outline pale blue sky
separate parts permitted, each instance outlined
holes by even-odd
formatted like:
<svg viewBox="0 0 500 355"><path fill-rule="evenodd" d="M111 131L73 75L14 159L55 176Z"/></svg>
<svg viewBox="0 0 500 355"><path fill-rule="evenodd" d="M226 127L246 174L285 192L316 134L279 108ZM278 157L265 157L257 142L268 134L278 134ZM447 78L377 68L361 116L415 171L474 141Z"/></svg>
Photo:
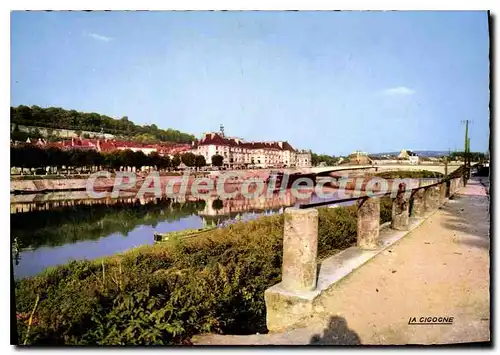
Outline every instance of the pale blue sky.
<svg viewBox="0 0 500 355"><path fill-rule="evenodd" d="M338 155L360 150L371 152L394 151L402 149L433 150L463 149L464 129L461 120L470 119L471 151L487 151L489 132L489 58L488 20L485 12L74 12L16 12L11 14L11 105L54 106L104 114L117 118L125 115L138 124L154 123L163 128L173 128L199 136L203 131L216 130L222 122L227 134L251 140L288 140L295 148L308 148L316 152Z"/></svg>

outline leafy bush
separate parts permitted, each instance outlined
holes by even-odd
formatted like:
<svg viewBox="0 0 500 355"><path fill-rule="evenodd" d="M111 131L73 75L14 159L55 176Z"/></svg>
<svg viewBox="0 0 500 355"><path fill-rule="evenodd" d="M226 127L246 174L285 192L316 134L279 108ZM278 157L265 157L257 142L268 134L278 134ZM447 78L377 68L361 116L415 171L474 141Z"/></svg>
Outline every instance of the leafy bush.
<svg viewBox="0 0 500 355"><path fill-rule="evenodd" d="M386 179L391 179L398 178L402 179L407 178L441 178L445 175L437 172L428 171L424 170L412 171L403 170L401 171L387 171L376 173L375 176L380 177Z"/></svg>
<svg viewBox="0 0 500 355"><path fill-rule="evenodd" d="M392 217L392 208L393 200L390 196L386 196L381 198L380 203L380 223L382 224L391 221Z"/></svg>
<svg viewBox="0 0 500 355"><path fill-rule="evenodd" d="M345 249L355 244L357 235L357 205L347 207L331 209L332 208L322 208L318 209L319 213L318 240L318 253L320 258L326 257L333 254L337 251Z"/></svg>
<svg viewBox="0 0 500 355"><path fill-rule="evenodd" d="M140 247L125 253L92 261L76 261L47 270L40 275L16 282L16 298L19 341L34 344L187 344L192 335L204 332L243 334L266 332L264 291L281 280L283 215L273 215L250 221L237 223L205 233L204 236L174 243ZM354 244L356 240L356 206L319 209L319 256L326 257ZM38 295L40 300L28 333L28 320Z"/></svg>

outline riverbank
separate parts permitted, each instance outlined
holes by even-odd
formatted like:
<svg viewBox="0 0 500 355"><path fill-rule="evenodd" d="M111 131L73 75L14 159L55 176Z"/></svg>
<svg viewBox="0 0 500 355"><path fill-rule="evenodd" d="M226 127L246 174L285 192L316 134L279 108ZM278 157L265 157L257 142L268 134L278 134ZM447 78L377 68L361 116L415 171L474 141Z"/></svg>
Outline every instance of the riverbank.
<svg viewBox="0 0 500 355"><path fill-rule="evenodd" d="M333 172L319 179L324 179L325 182L332 178L335 180L325 185L335 189L342 189L348 191L365 191L370 190L374 192L379 192L383 189L387 191L398 191L403 179L407 179L407 188L411 189L422 185L422 183L433 183L437 179L443 178L444 174L422 170L418 171L387 171L375 173L371 172L359 172L355 171L341 172ZM382 188L382 179L387 184L387 188ZM375 183L377 178L379 183Z"/></svg>
<svg viewBox="0 0 500 355"><path fill-rule="evenodd" d="M64 176L50 177L30 177L30 179L11 179L11 193L16 194L38 194L52 192L86 191L88 180L91 175L80 175L82 176L62 177ZM247 178L251 178L264 181L269 177L270 170L244 170L246 171L212 172L189 172L188 185L189 191L195 178L202 177L210 177L215 180L219 173L233 173L243 175ZM115 187L116 181L116 175L111 173L109 179L101 175L92 185L95 191L110 191ZM159 174L162 191L165 191L166 186L169 181L181 179L184 172L163 172ZM123 191L132 192L138 192L140 189L147 173L140 172L136 175L136 182L134 186L123 189Z"/></svg>
<svg viewBox="0 0 500 355"><path fill-rule="evenodd" d="M209 332L229 334L247 334L266 331L265 318L264 290L280 280L281 270L283 215L274 215L247 222L239 222L224 228L208 232L202 237L176 244L143 246L125 253L93 261L78 261L48 270L40 275L16 282L16 296L18 319L18 330L21 343L27 337L29 344L181 344L187 342L192 335ZM356 206L336 208L321 208L319 222L319 253L323 258L352 245L356 239ZM27 336L27 316L33 309L38 296L40 300L34 314L34 321ZM390 215L389 203L381 205L381 219L384 223Z"/></svg>
<svg viewBox="0 0 500 355"><path fill-rule="evenodd" d="M166 193L168 185L172 185L171 193L176 194L191 195L195 181L198 177L203 176L212 180L216 186L217 185L220 174L239 174L240 177L225 179L224 190L228 193L241 193L243 182L249 179L265 183L265 192L271 187L265 182L270 178L271 170L249 170L245 171L220 172L213 174L191 172L186 178L178 175L159 175L159 188L162 193ZM315 174L296 175L292 178L313 176L313 183L327 179L327 183L323 185L325 194L330 193L332 189L344 188L349 191L358 190L364 192L374 176L386 180L390 191L392 191L392 179L413 178L433 178L442 177L442 174L423 171L386 172L375 174L363 172L347 171L340 173L331 173L330 175L316 178ZM87 192L89 180L81 178L59 179L11 180L11 195L28 195L71 192L83 192L90 196ZM92 190L96 192L110 192L119 187L119 197L125 197L150 187L157 187L150 183L149 186L143 186L146 178L143 174L138 174L131 185L127 180L118 182L122 185L116 186L117 181L115 177L100 177L91 183ZM221 193L214 188L203 190L203 185L198 184L198 191L214 196ZM272 187L272 192L282 189L278 178L277 188ZM254 185L250 185L249 191L252 192L258 188ZM376 192L381 189L379 184L372 189ZM331 182L331 178L336 178L337 182ZM181 184L185 178L185 183Z"/></svg>

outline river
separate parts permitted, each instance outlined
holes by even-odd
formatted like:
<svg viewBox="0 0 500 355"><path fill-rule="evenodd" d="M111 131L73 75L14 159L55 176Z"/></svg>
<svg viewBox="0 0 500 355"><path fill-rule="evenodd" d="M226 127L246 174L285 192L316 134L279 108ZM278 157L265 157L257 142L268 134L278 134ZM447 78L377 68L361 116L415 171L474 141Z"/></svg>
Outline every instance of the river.
<svg viewBox="0 0 500 355"><path fill-rule="evenodd" d="M118 253L143 245L154 243L153 235L155 231L161 233L202 227L207 223L226 224L236 220L246 220L269 214L282 213L284 208L307 202L316 202L321 199L313 195L309 200L297 200L288 190L284 195L251 199L238 198L227 200L219 200L214 197L206 200L189 199L185 200L161 199L152 198L144 200L137 200L133 198L124 198L112 200L71 199L72 193L67 193L67 200L48 201L27 203L17 201L11 195L11 211L23 211L11 214L11 240L13 244L14 278L18 279L39 274L47 268L67 263L73 260L93 259ZM22 196L23 200L35 201L40 200L39 196ZM73 193L73 197L78 197L78 193Z"/></svg>

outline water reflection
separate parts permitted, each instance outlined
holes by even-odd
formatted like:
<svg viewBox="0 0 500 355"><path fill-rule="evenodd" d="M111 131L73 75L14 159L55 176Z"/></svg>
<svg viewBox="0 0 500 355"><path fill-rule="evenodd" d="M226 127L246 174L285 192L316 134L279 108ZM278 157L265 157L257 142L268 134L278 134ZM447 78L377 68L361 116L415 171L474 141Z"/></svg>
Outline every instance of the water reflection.
<svg viewBox="0 0 500 355"><path fill-rule="evenodd" d="M122 252L141 245L154 243L153 235L155 231L160 233L193 228L200 228L206 223L225 224L236 219L251 219L263 214L280 213L286 207L311 201L297 200L288 190L285 194L251 199L246 199L240 196L233 199L221 201L214 197L205 200L189 199L178 200L153 198L140 200L130 197L118 199L46 201L38 203L31 201L28 209L25 204L11 203L11 210L19 213L11 213L11 238L15 266L14 271L16 279L37 274L49 267L66 263L72 260L91 259Z"/></svg>

